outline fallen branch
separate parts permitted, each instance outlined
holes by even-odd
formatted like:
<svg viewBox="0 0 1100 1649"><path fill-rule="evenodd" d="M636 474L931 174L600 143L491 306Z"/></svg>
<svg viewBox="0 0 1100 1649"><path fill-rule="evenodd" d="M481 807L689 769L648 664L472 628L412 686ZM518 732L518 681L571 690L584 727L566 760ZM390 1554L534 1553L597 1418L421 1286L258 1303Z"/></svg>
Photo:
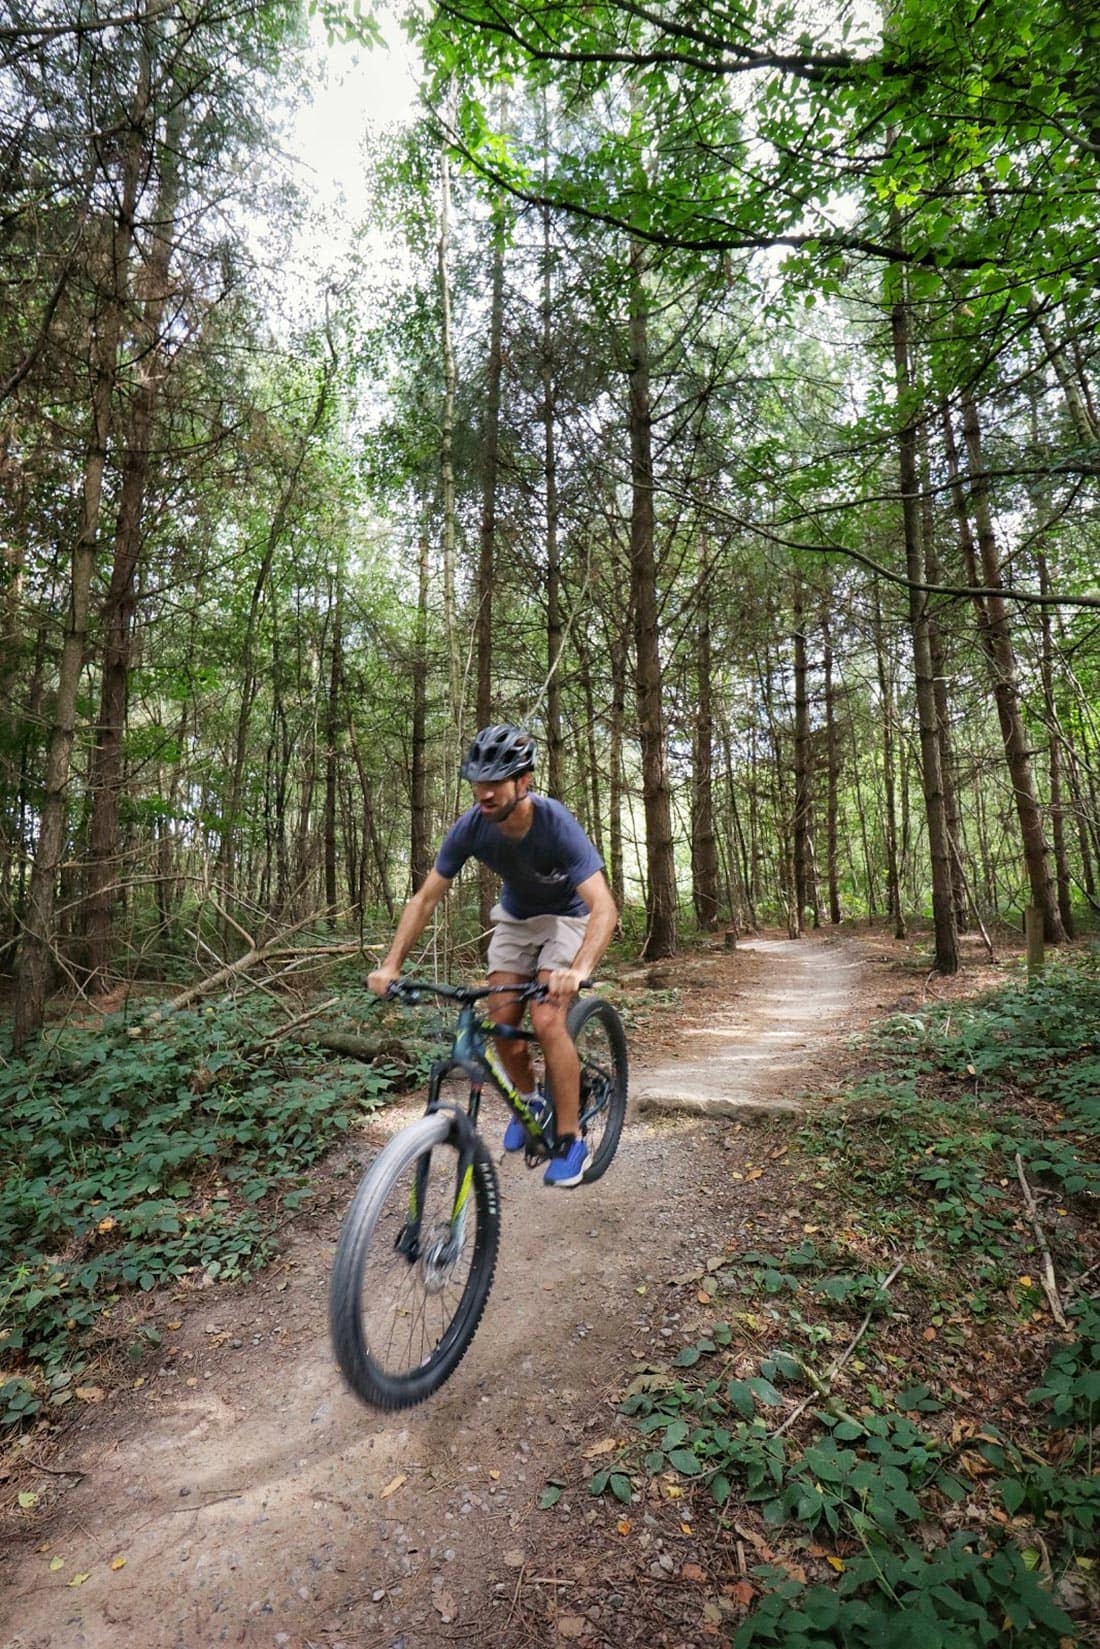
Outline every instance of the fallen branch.
<svg viewBox="0 0 1100 1649"><path fill-rule="evenodd" d="M146 1016L135 1029L135 1034L153 1028L170 1016L217 992L231 981L261 964L293 957L306 960L312 956L353 955L360 951L359 941L319 946L290 947L287 942L290 936L317 918L310 916L297 923L266 944L254 945L234 962L225 965Z"/></svg>
<svg viewBox="0 0 1100 1649"><path fill-rule="evenodd" d="M787 1431L816 1398L828 1397L831 1384L840 1370L852 1355L868 1329L874 1313L874 1305L867 1312L857 1332L844 1351L836 1360L824 1378L820 1380L804 1367L804 1371L810 1378L815 1390L795 1408L772 1435L777 1437ZM888 1289L905 1264L903 1259L897 1263L879 1287L883 1290Z"/></svg>
<svg viewBox="0 0 1100 1649"><path fill-rule="evenodd" d="M1059 1296L1051 1253L1041 1226L1036 1202L1025 1173L1021 1155L1017 1152L1015 1156L1016 1169L1035 1236L1041 1252L1042 1264L1042 1284L1052 1316L1059 1327L1065 1330L1069 1327Z"/></svg>
<svg viewBox="0 0 1100 1649"><path fill-rule="evenodd" d="M337 1005L339 998L335 996L300 1013L272 1031L263 1039L245 1051L246 1053L263 1052L272 1047L278 1041L285 1037L293 1037L295 1032L315 1017Z"/></svg>

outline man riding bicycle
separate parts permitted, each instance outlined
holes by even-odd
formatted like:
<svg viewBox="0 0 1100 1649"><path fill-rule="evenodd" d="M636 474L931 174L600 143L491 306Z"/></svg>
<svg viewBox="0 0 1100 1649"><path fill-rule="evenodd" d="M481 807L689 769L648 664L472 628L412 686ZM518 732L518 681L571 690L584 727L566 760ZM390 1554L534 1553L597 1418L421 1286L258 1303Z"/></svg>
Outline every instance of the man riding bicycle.
<svg viewBox="0 0 1100 1649"><path fill-rule="evenodd" d="M547 999L530 1004L532 1026L541 1046L554 1106L557 1147L543 1178L548 1187L571 1188L583 1180L589 1157L580 1129L579 1060L565 1024L570 1001L601 960L614 933L619 915L598 853L575 817L559 802L531 791L536 749L531 735L510 724L494 724L477 733L462 764L461 775L471 783L475 803L447 832L431 872L403 909L388 955L367 981L372 992L383 996L464 863L472 857L502 875L501 899L491 914L494 925L488 955L490 985L521 985L537 979L548 987ZM508 1076L536 1114L546 1102L537 1091L527 1043L502 1038L496 1045ZM524 1006L507 995L490 999L494 1023L518 1025ZM521 1150L526 1140L522 1124L513 1119L504 1135L505 1150Z"/></svg>

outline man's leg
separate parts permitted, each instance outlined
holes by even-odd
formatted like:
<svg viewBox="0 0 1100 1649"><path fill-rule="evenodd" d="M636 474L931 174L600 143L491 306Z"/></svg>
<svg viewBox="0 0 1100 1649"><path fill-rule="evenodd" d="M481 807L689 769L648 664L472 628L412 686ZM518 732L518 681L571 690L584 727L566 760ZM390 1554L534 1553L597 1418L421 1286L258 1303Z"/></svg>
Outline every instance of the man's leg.
<svg viewBox="0 0 1100 1649"><path fill-rule="evenodd" d="M496 1048L505 1071L522 1094L531 1094L535 1089L536 1083L528 1043L520 1039L502 1038L496 1041ZM508 993L488 998L488 1013L494 1023L515 1027L519 1025L523 1016L524 1004L516 997ZM525 985L531 983L530 976L499 971L489 972L488 981L490 985Z"/></svg>
<svg viewBox="0 0 1100 1649"><path fill-rule="evenodd" d="M543 1051L546 1072L554 1101L556 1134L579 1135L580 1088L580 1066L575 1047L566 1028L566 1015L569 1004L546 1001L530 1005L532 1024ZM549 971L540 971L539 978L544 984L549 978Z"/></svg>

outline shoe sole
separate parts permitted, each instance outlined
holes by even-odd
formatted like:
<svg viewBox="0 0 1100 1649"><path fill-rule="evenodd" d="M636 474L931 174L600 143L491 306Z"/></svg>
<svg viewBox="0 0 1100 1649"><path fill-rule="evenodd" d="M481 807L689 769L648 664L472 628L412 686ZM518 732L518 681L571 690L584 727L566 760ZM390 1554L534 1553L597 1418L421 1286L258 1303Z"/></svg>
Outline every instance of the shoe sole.
<svg viewBox="0 0 1100 1649"><path fill-rule="evenodd" d="M579 1173L568 1179L561 1178L550 1181L543 1180L549 1189L563 1189L572 1188L582 1183L591 1164L591 1158L587 1158Z"/></svg>

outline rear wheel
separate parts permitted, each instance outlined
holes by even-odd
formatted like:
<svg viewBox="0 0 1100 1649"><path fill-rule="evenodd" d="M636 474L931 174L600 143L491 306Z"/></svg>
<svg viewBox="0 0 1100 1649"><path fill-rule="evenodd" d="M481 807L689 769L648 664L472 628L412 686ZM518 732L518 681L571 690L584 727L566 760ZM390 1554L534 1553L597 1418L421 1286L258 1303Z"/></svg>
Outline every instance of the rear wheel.
<svg viewBox="0 0 1100 1649"><path fill-rule="evenodd" d="M577 1049L580 1065L580 1101L581 1129L589 1149L590 1163L585 1176L585 1184L600 1177L609 1165L617 1148L625 1119L627 1096L627 1054L625 1032L619 1016L610 1003L597 996L574 1001L567 1014L567 1027Z"/></svg>
<svg viewBox="0 0 1100 1649"><path fill-rule="evenodd" d="M345 1220L335 1257L330 1292L330 1332L338 1363L351 1388L363 1401L388 1411L411 1406L427 1398L447 1379L469 1347L484 1310L495 1268L501 1226L495 1169L483 1141L474 1135L472 1157L463 1171L459 1127L451 1111L438 1111L416 1121L390 1141L363 1178Z"/></svg>

